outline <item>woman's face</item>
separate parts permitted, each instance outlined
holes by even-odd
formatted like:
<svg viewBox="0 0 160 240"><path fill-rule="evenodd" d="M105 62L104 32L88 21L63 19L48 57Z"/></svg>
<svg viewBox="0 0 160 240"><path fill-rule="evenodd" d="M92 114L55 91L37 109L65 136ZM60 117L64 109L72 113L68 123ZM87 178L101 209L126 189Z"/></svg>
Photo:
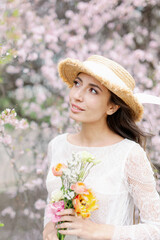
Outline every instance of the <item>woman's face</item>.
<svg viewBox="0 0 160 240"><path fill-rule="evenodd" d="M106 121L106 116L109 114L113 114L114 111L115 113L115 108L116 104L110 103L110 98L111 94L108 89L104 86L97 80L93 77L89 75L84 73L80 73L74 80L74 84L70 91L69 97L70 101L70 117L75 120L84 123L94 122L101 121Z"/></svg>

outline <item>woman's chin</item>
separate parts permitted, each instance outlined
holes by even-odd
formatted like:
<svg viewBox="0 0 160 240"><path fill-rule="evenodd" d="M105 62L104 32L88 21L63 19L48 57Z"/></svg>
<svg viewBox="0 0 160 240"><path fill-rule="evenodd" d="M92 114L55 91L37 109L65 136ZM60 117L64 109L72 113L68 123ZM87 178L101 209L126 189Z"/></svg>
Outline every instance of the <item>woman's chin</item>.
<svg viewBox="0 0 160 240"><path fill-rule="evenodd" d="M79 122L83 122L83 118L79 116L77 115L79 114L72 113L70 110L69 117L74 120Z"/></svg>
<svg viewBox="0 0 160 240"><path fill-rule="evenodd" d="M81 121L79 117L75 115L70 113L69 117L74 120L77 121Z"/></svg>

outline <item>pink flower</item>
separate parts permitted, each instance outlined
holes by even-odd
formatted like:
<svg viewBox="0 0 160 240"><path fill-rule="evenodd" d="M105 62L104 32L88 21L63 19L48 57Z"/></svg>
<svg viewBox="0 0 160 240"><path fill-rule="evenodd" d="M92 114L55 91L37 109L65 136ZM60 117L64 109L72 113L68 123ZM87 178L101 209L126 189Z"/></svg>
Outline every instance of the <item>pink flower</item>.
<svg viewBox="0 0 160 240"><path fill-rule="evenodd" d="M50 218L53 223L55 223L59 221L60 221L60 219L61 217L57 215L56 214L61 211L64 210L64 201L62 200L63 201L54 202L56 203L51 203L47 205L47 217Z"/></svg>
<svg viewBox="0 0 160 240"><path fill-rule="evenodd" d="M72 184L70 188L70 189L74 190L77 194L89 194L88 190L85 185L85 184L81 182L77 182L76 184Z"/></svg>
<svg viewBox="0 0 160 240"><path fill-rule="evenodd" d="M52 172L54 176L61 176L63 172L63 169L68 167L64 164L59 163L54 167L52 167Z"/></svg>

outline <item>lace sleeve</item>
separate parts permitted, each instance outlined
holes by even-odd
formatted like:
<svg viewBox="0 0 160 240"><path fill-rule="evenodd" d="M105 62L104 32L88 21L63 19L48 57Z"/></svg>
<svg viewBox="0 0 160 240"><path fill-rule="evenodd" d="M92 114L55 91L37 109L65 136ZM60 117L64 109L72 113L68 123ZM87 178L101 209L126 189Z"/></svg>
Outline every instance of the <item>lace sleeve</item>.
<svg viewBox="0 0 160 240"><path fill-rule="evenodd" d="M124 174L125 182L129 192L134 200L134 204L139 208L140 214L141 223L135 225L123 226L115 226L115 229L112 240L160 240L160 197L156 189L156 183L153 174L154 174L149 161L143 148L139 144L133 145L133 147L126 161L125 165Z"/></svg>

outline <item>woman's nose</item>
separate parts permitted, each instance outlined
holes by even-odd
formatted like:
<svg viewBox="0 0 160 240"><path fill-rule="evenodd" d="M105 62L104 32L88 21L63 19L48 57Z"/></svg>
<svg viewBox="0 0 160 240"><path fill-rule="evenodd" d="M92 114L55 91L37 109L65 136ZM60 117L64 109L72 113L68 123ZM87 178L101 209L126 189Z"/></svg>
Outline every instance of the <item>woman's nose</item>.
<svg viewBox="0 0 160 240"><path fill-rule="evenodd" d="M82 89L77 89L79 90L75 91L74 96L75 100L83 101L84 95L84 93Z"/></svg>

